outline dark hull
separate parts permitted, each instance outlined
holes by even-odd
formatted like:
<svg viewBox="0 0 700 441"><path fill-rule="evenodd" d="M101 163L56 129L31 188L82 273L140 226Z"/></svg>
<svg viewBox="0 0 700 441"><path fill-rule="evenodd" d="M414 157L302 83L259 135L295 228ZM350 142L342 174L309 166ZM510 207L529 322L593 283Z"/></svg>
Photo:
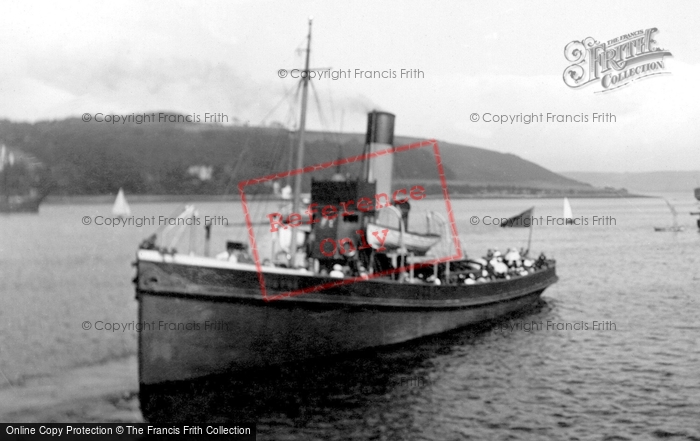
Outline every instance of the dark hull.
<svg viewBox="0 0 700 441"><path fill-rule="evenodd" d="M684 231L684 227L654 227L655 231L658 232L682 232Z"/></svg>
<svg viewBox="0 0 700 441"><path fill-rule="evenodd" d="M371 280L271 302L262 301L257 272L249 269L214 267L178 262L170 258L157 260L150 258L138 260L137 295L139 302L139 321L146 324L139 334L139 368L141 385L150 385L325 356L398 343L497 318L528 307L537 301L543 290L557 280L553 266L523 277L476 285L445 286L405 284L389 281ZM280 292L316 285L328 280L320 277L265 273L266 286Z"/></svg>
<svg viewBox="0 0 700 441"><path fill-rule="evenodd" d="M0 199L0 213L37 213L39 210L39 206L44 197L39 196L13 196Z"/></svg>

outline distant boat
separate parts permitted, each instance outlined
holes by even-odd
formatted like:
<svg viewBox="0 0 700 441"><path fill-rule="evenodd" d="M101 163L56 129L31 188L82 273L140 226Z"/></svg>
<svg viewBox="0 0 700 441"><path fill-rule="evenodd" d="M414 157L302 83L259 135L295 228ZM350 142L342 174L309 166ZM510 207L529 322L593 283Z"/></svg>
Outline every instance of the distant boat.
<svg viewBox="0 0 700 441"><path fill-rule="evenodd" d="M571 206L569 202L568 198L564 198L563 209L563 218L566 219L566 224L574 224L573 216Z"/></svg>
<svg viewBox="0 0 700 441"><path fill-rule="evenodd" d="M38 213L40 203L46 195L39 190L38 180L40 179L36 171L36 164L32 164L32 158L28 155L19 152L17 157L14 152L3 144L0 148L0 173L2 177L0 183L0 213Z"/></svg>
<svg viewBox="0 0 700 441"><path fill-rule="evenodd" d="M113 215L124 218L131 216L131 211L129 206L127 202L122 188L120 188L117 196L114 203L112 210Z"/></svg>
<svg viewBox="0 0 700 441"><path fill-rule="evenodd" d="M40 202L43 200L43 196L38 194L28 194L30 195L14 196L2 195L0 198L0 213L38 213Z"/></svg>
<svg viewBox="0 0 700 441"><path fill-rule="evenodd" d="M670 227L654 227L655 231L660 232L679 232L684 231L684 227L678 225L677 218L677 212L673 206L668 200L664 198L664 200L668 206L671 211L673 218L673 225Z"/></svg>

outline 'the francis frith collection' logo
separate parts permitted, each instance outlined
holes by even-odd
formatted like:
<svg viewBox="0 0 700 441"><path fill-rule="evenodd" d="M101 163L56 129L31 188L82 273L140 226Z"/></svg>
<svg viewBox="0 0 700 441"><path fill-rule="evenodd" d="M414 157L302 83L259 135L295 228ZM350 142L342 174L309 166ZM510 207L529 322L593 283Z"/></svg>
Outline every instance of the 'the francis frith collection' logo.
<svg viewBox="0 0 700 441"><path fill-rule="evenodd" d="M672 56L671 52L657 46L656 42L653 38L657 28L649 28L645 30L638 30L601 43L590 36L582 41L573 41L566 45L565 50L566 59L573 63L565 69L563 76L564 81L570 88L579 88L599 81L602 89L595 93L606 92L617 89L637 80L651 76L669 73L665 72L664 56Z"/></svg>

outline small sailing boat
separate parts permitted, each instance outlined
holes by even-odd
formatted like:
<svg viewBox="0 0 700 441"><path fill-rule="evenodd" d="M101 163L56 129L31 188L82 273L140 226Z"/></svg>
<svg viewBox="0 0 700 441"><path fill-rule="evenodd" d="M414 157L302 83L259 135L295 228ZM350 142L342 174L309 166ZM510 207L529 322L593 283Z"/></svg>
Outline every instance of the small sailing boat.
<svg viewBox="0 0 700 441"><path fill-rule="evenodd" d="M573 225L574 223L572 211L568 198L564 198L563 209L563 218L564 218L567 225Z"/></svg>
<svg viewBox="0 0 700 441"><path fill-rule="evenodd" d="M655 232L679 232L684 231L684 227L678 225L677 218L677 212L672 204L664 197L664 200L668 206L671 211L673 218L673 225L670 227L655 227Z"/></svg>
<svg viewBox="0 0 700 441"><path fill-rule="evenodd" d="M129 206L127 202L122 188L120 188L112 209L112 214L118 217L125 218L131 216L131 211Z"/></svg>

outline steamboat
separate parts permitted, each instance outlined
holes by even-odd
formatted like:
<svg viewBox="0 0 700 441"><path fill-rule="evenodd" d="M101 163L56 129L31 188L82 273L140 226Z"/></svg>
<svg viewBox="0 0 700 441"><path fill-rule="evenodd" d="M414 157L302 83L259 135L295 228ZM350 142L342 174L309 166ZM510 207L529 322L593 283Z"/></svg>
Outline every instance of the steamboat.
<svg viewBox="0 0 700 441"><path fill-rule="evenodd" d="M369 114L365 148L371 158L356 179L335 176L331 179L312 181L309 205L301 198L306 101L308 75L302 79L302 106L292 213L312 212L303 228L284 228L283 223L298 219L274 217L290 258L261 264L254 246L241 242L229 242L227 259L177 252L162 245L157 234L144 241L137 253L135 285L140 323L149 324L139 334L139 372L142 406L151 386L192 380L215 374L236 372L391 345L492 320L527 308L536 303L544 290L557 281L554 261L542 258L511 276L488 274L488 262L463 258L456 232L444 223L428 232L416 233L406 228L409 212L406 195L420 197L418 186L397 194L392 185L392 154L382 154L393 149L394 114L374 111ZM395 195L388 207L381 208L395 214L396 226L381 225L376 205L338 218L336 222L323 222L323 212L343 213L349 202L382 195ZM450 257L439 259L431 253L439 241L454 241ZM171 332L159 328L160 323L191 323L200 324ZM308 73L311 30L310 22L305 66ZM193 208L188 207L182 218L196 215ZM322 246L333 241L336 247Z"/></svg>

